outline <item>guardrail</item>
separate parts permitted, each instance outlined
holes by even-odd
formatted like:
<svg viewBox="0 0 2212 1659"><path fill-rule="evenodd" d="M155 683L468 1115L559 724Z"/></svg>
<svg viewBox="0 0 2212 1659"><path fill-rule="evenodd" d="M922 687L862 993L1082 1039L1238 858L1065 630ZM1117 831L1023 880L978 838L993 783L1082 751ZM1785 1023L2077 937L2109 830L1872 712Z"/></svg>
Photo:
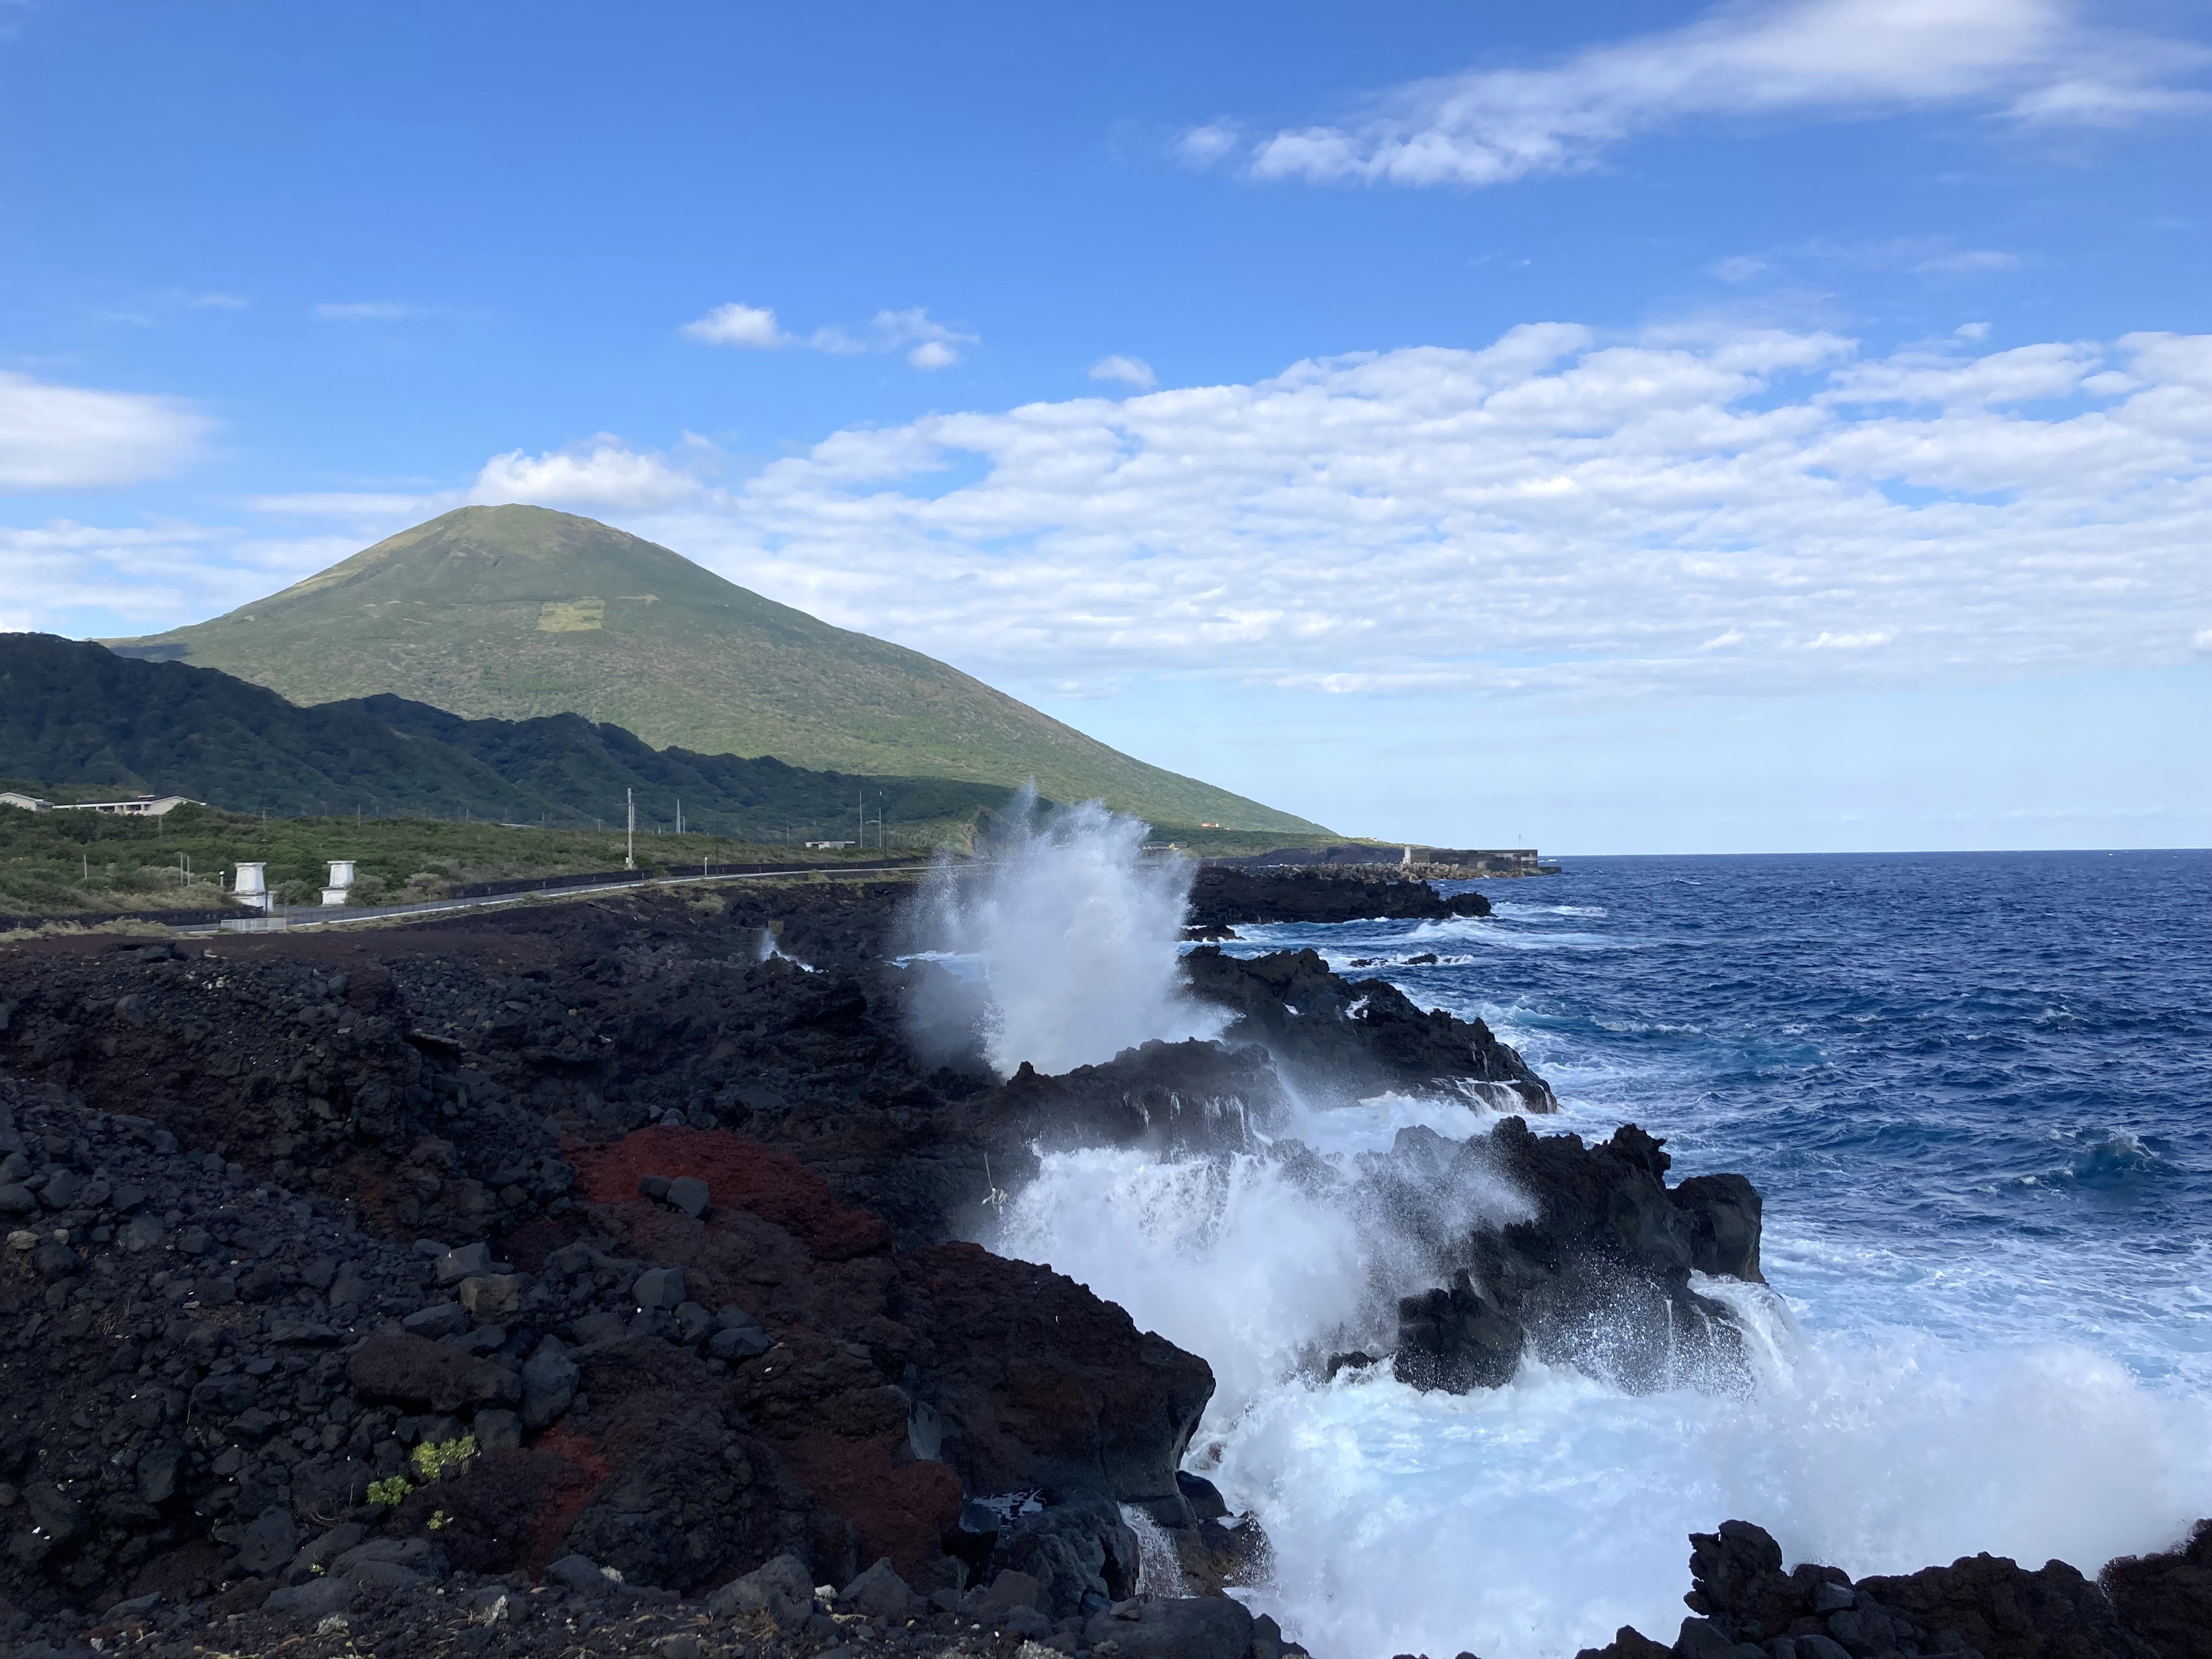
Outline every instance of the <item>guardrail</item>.
<svg viewBox="0 0 2212 1659"><path fill-rule="evenodd" d="M26 915L0 915L0 931L30 929L60 923L94 926L119 921L132 921L173 927L200 926L258 915L242 907L228 906L218 908L161 911L127 911Z"/></svg>
<svg viewBox="0 0 2212 1659"><path fill-rule="evenodd" d="M689 866L657 866L650 869L504 879L454 885L448 893L453 899L485 898L526 893L551 892L585 887L603 887L724 877L813 873L863 873L927 868L930 860L921 860L864 865L813 863L770 863L715 864L704 862L696 868Z"/></svg>

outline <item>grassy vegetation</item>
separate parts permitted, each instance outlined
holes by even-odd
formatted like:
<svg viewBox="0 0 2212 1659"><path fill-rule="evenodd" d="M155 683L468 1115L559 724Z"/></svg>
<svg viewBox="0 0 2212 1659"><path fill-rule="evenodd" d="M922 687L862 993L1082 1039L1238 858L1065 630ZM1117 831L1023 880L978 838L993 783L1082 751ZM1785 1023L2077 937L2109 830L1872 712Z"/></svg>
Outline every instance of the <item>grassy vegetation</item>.
<svg viewBox="0 0 2212 1659"><path fill-rule="evenodd" d="M462 508L404 532L283 592L209 622L116 646L126 653L220 669L307 705L392 693L473 719L521 720L568 712L627 729L656 749L781 759L797 768L888 778L954 780L1013 787L1031 778L1049 799L1099 799L1158 823L1215 823L1295 837L1327 833L1309 821L1133 759L938 661L881 641L837 629L730 583L665 548L575 515L519 505Z"/></svg>
<svg viewBox="0 0 2212 1659"><path fill-rule="evenodd" d="M356 862L354 902L365 905L439 899L455 884L518 877L588 872L623 868L625 841L620 830L543 830L418 818L323 817L270 818L188 805L157 819L123 818L87 812L38 812L0 805L0 913L40 915L211 908L223 903L236 863L259 860L282 903L317 902L331 859ZM877 849L810 852L792 845L640 831L636 861L641 869L676 873L700 863L814 862L829 868L882 859ZM889 850L895 854L928 851L934 842L917 835L906 842L894 824ZM0 780L0 786L62 800L68 793Z"/></svg>
<svg viewBox="0 0 2212 1659"><path fill-rule="evenodd" d="M1196 858L1250 856L1288 848L1322 848L1345 845L1374 845L1378 859L1395 863L1401 851L1401 843L1360 842L1352 838L1328 834L1294 836L1273 832L1155 825L1152 844L1167 843Z"/></svg>

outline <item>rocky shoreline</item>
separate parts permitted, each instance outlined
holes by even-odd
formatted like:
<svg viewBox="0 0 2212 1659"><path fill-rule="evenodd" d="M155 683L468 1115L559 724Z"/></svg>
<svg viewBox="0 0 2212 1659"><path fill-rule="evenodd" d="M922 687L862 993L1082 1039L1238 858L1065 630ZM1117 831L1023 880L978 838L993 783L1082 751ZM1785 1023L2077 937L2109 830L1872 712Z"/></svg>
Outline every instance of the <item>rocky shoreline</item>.
<svg viewBox="0 0 2212 1659"><path fill-rule="evenodd" d="M1460 1098L1495 1124L1462 1144L1413 1130L1359 1170L1360 1194L1419 1239L1431 1284L1400 1300L1389 1352L1328 1356L1330 1371L1381 1364L1419 1388L1494 1387L1528 1354L1597 1366L1633 1388L1740 1364L1740 1332L1692 1275L1759 1283L1759 1195L1739 1176L1668 1182L1662 1144L1629 1127L1600 1146L1538 1132L1551 1090L1484 1025L1419 1008L1385 981L1341 978L1312 951L1186 958L1193 994L1231 1013L1219 1041L1149 1044L1061 1076L996 1076L973 1048L921 1056L908 1015L945 970L891 962L907 883L812 880L606 898L339 936L35 941L0 951L0 1651L260 1654L1000 1652L1273 1658L1303 1650L1220 1591L1267 1572L1264 1534L1181 1464L1215 1386L1210 1369L1065 1276L964 1243L1056 1145L1301 1155L1269 1135L1297 1097L1397 1091ZM1624 1632L1606 1655L1753 1650L1775 1659L1887 1653L2198 1655L2174 1598L2203 1595L2204 1547L2092 1584L1962 1564L1928 1593L1781 1565L1725 1527L1700 1549L1692 1620L1667 1648ZM1479 915L1479 894L1443 900L1424 884L1203 872L1194 926L1308 919L1346 904ZM1502 1176L1528 1201L1504 1225L1469 1228L1457 1194Z"/></svg>

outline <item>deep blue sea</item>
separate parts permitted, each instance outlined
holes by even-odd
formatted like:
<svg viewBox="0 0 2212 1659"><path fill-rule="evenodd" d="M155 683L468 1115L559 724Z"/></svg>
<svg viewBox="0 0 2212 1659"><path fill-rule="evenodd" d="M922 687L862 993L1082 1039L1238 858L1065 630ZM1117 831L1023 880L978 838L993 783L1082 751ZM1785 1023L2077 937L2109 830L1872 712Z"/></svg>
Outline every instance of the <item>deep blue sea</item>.
<svg viewBox="0 0 2212 1659"><path fill-rule="evenodd" d="M1766 1295L1741 1303L1765 1346L1751 1384L1640 1395L1530 1364L1509 1388L1457 1398L1301 1368L1316 1344L1355 1329L1389 1245L1251 1158L1226 1171L1099 1152L1059 1158L1018 1204L1005 1246L1069 1270L1213 1364L1222 1385L1193 1455L1266 1525L1278 1553L1274 1584L1255 1599L1331 1659L1407 1651L1546 1659L1604 1641L1624 1621L1668 1640L1683 1614L1687 1533L1736 1515L1774 1530L1790 1555L1863 1572L1905 1571L1981 1549L2095 1568L2112 1554L2166 1547L2212 1498L2212 853L1568 859L1557 876L1479 884L1496 908L1486 920L1245 929L1243 954L1310 944L1345 972L1386 975L1419 1002L1485 1018L1555 1085L1565 1110L1544 1128L1601 1138L1630 1120L1666 1138L1679 1175L1739 1170L1765 1194ZM1486 1127L1467 1109L1389 1098L1316 1110L1309 1139L1350 1159L1415 1121L1465 1137Z"/></svg>
<svg viewBox="0 0 2212 1659"><path fill-rule="evenodd" d="M1577 860L1553 878L1479 884L1496 909L1488 923L1420 937L1450 964L1389 971L1416 997L1480 1012L1583 1113L1632 1120L1668 1138L1681 1174L1733 1168L1750 1176L1769 1204L1771 1274L1809 1325L1881 1316L1948 1334L2065 1331L2111 1352L2146 1378L2179 1374L2212 1389L2212 853L2180 852ZM1869 1306L1869 1281L1881 1285L1888 1307ZM1850 1280L1849 1296L1825 1296L1833 1276Z"/></svg>

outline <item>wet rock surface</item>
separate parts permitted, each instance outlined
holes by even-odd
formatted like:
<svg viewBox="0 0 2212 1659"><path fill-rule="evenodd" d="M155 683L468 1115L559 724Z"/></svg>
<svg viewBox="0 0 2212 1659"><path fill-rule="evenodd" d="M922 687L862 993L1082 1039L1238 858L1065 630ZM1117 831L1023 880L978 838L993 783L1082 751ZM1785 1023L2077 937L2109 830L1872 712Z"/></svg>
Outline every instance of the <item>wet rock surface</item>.
<svg viewBox="0 0 2212 1659"><path fill-rule="evenodd" d="M1668 1188L1664 1144L1631 1124L1594 1147L1576 1135L1536 1136L1520 1117L1505 1118L1486 1134L1455 1145L1429 1131L1402 1131L1393 1155L1401 1212L1431 1232L1437 1257L1453 1267L1449 1283L1401 1302L1395 1369L1402 1382L1458 1391L1508 1382L1526 1352L1642 1390L1705 1381L1735 1369L1741 1360L1741 1330L1726 1305L1692 1288L1692 1273L1759 1284L1760 1199L1741 1176L1699 1176ZM1529 1205L1525 1218L1446 1236L1449 1195L1484 1181L1501 1182Z"/></svg>
<svg viewBox="0 0 2212 1659"><path fill-rule="evenodd" d="M1314 867L1257 871L1210 865L1195 872L1188 921L1201 936L1210 936L1241 923L1332 923L1369 919L1431 920L1491 915L1491 902L1479 891L1465 891L1444 896L1425 880Z"/></svg>
<svg viewBox="0 0 2212 1659"><path fill-rule="evenodd" d="M2200 1522L2191 1541L2174 1553L2112 1563L2103 1588L2062 1561L2031 1571L2008 1559L1982 1554L1907 1576L1851 1578L1839 1568L1805 1563L1784 1571L1782 1549L1762 1528L1732 1519L1711 1534L1692 1534L1690 1616L1670 1644L1626 1627L1605 1648L1584 1650L1580 1659L1653 1659L1654 1656L1759 1655L1763 1659L1881 1659L1881 1656L1944 1655L1978 1659L2197 1659L2212 1640L2197 1612L2209 1522Z"/></svg>

